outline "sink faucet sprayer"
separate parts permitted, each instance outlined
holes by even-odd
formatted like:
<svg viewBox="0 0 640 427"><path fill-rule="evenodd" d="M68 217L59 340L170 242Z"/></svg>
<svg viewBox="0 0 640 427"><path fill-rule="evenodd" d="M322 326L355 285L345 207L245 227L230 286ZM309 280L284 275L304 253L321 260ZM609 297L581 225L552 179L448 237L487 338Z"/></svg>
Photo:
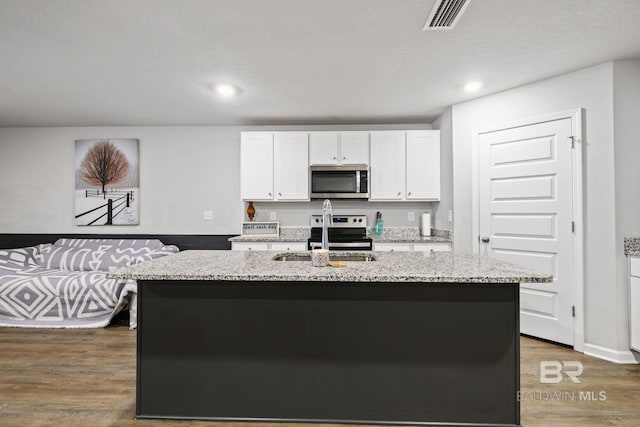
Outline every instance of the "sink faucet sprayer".
<svg viewBox="0 0 640 427"><path fill-rule="evenodd" d="M323 211L322 234L322 243L321 248L329 250L328 231L328 226L331 221L332 213L332 208L330 200L326 199L323 203Z"/></svg>

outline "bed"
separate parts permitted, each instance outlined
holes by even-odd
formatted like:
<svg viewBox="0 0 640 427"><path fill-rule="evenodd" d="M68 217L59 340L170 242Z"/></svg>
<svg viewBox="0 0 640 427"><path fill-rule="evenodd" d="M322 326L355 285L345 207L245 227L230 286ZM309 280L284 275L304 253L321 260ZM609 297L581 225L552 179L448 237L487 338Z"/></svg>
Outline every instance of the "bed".
<svg viewBox="0 0 640 427"><path fill-rule="evenodd" d="M171 245L165 245L158 239L72 239L62 238L53 243L15 249L0 250L0 326L40 328L91 328L107 326L115 316L124 309L129 308L129 325L131 329L137 327L137 286L135 281L106 278L109 271L178 252L178 247Z"/></svg>

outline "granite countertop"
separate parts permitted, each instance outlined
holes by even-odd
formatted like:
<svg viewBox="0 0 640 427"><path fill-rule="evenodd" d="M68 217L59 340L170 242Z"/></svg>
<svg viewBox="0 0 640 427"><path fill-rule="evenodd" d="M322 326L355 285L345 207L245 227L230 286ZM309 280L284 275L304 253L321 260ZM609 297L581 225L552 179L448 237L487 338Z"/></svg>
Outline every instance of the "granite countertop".
<svg viewBox="0 0 640 427"><path fill-rule="evenodd" d="M624 252L626 256L639 256L640 258L640 238L626 238L625 236L624 241Z"/></svg>
<svg viewBox="0 0 640 427"><path fill-rule="evenodd" d="M328 267L313 267L310 261L278 261L272 260L278 251L210 251L190 250L149 261L133 266L123 268L108 274L108 278L143 280L211 280L234 281L315 281L348 282L431 282L454 283L492 283L551 282L552 276L544 274L538 274L526 269L494 259L477 255L442 252L367 252L366 255L372 255L378 260L369 262L346 262L347 266L342 268ZM288 253L291 254L309 254L309 252ZM340 255L350 254L341 251Z"/></svg>

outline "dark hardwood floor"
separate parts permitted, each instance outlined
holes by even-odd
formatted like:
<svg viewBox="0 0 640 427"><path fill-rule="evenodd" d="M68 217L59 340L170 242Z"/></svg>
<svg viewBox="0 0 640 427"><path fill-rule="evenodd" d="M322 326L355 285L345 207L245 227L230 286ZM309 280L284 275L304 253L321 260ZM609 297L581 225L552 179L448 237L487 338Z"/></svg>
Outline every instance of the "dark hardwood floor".
<svg viewBox="0 0 640 427"><path fill-rule="evenodd" d="M103 329L81 330L49 330L0 328L0 426L139 426L183 426L252 427L258 423L227 423L184 421L160 421L134 420L135 404L135 331L128 330L125 318L119 318L113 325ZM564 347L522 336L521 388L522 392L522 425L527 426L640 426L640 365L619 365L586 356ZM558 384L540 384L540 361L577 361L583 364L584 370L577 385L567 378ZM287 427L293 427L297 424L282 424Z"/></svg>

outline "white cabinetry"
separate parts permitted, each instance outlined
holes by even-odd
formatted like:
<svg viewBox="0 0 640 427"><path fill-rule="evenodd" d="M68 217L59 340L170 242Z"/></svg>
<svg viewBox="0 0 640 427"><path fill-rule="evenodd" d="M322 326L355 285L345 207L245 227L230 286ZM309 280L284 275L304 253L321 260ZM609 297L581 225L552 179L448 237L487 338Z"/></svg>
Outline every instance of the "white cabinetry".
<svg viewBox="0 0 640 427"><path fill-rule="evenodd" d="M371 132L370 153L370 201L436 201L440 199L440 139L438 130L425 130L421 131L383 131Z"/></svg>
<svg viewBox="0 0 640 427"><path fill-rule="evenodd" d="M407 131L406 136L406 200L440 200L440 138L439 131L435 131Z"/></svg>
<svg viewBox="0 0 640 427"><path fill-rule="evenodd" d="M308 168L308 132L241 132L241 200L256 201L309 201Z"/></svg>
<svg viewBox="0 0 640 427"><path fill-rule="evenodd" d="M377 131L371 133L370 142L370 200L375 201L397 201L404 200L405 190L405 131Z"/></svg>
<svg viewBox="0 0 640 427"><path fill-rule="evenodd" d="M373 251L423 251L421 252L430 251L436 251L438 252L442 251L446 252L451 251L451 247L449 243L412 243L408 242L402 243L388 243L382 242L378 243L374 242L373 247Z"/></svg>
<svg viewBox="0 0 640 427"><path fill-rule="evenodd" d="M308 133L275 133L274 144L274 200L287 201L304 201L309 200L309 192Z"/></svg>
<svg viewBox="0 0 640 427"><path fill-rule="evenodd" d="M273 141L274 137L273 133L263 132L241 132L241 198L244 200L256 201L269 200L273 200Z"/></svg>
<svg viewBox="0 0 640 427"><path fill-rule="evenodd" d="M265 251L270 250L279 251L302 251L307 250L307 242L232 242L232 250L240 250Z"/></svg>
<svg viewBox="0 0 640 427"><path fill-rule="evenodd" d="M310 132L310 149L309 154L310 164L315 165L359 164L369 164L369 132Z"/></svg>
<svg viewBox="0 0 640 427"><path fill-rule="evenodd" d="M629 266L630 276L629 280L630 288L629 294L630 304L630 334L631 348L637 351L640 351L640 257L629 257Z"/></svg>

